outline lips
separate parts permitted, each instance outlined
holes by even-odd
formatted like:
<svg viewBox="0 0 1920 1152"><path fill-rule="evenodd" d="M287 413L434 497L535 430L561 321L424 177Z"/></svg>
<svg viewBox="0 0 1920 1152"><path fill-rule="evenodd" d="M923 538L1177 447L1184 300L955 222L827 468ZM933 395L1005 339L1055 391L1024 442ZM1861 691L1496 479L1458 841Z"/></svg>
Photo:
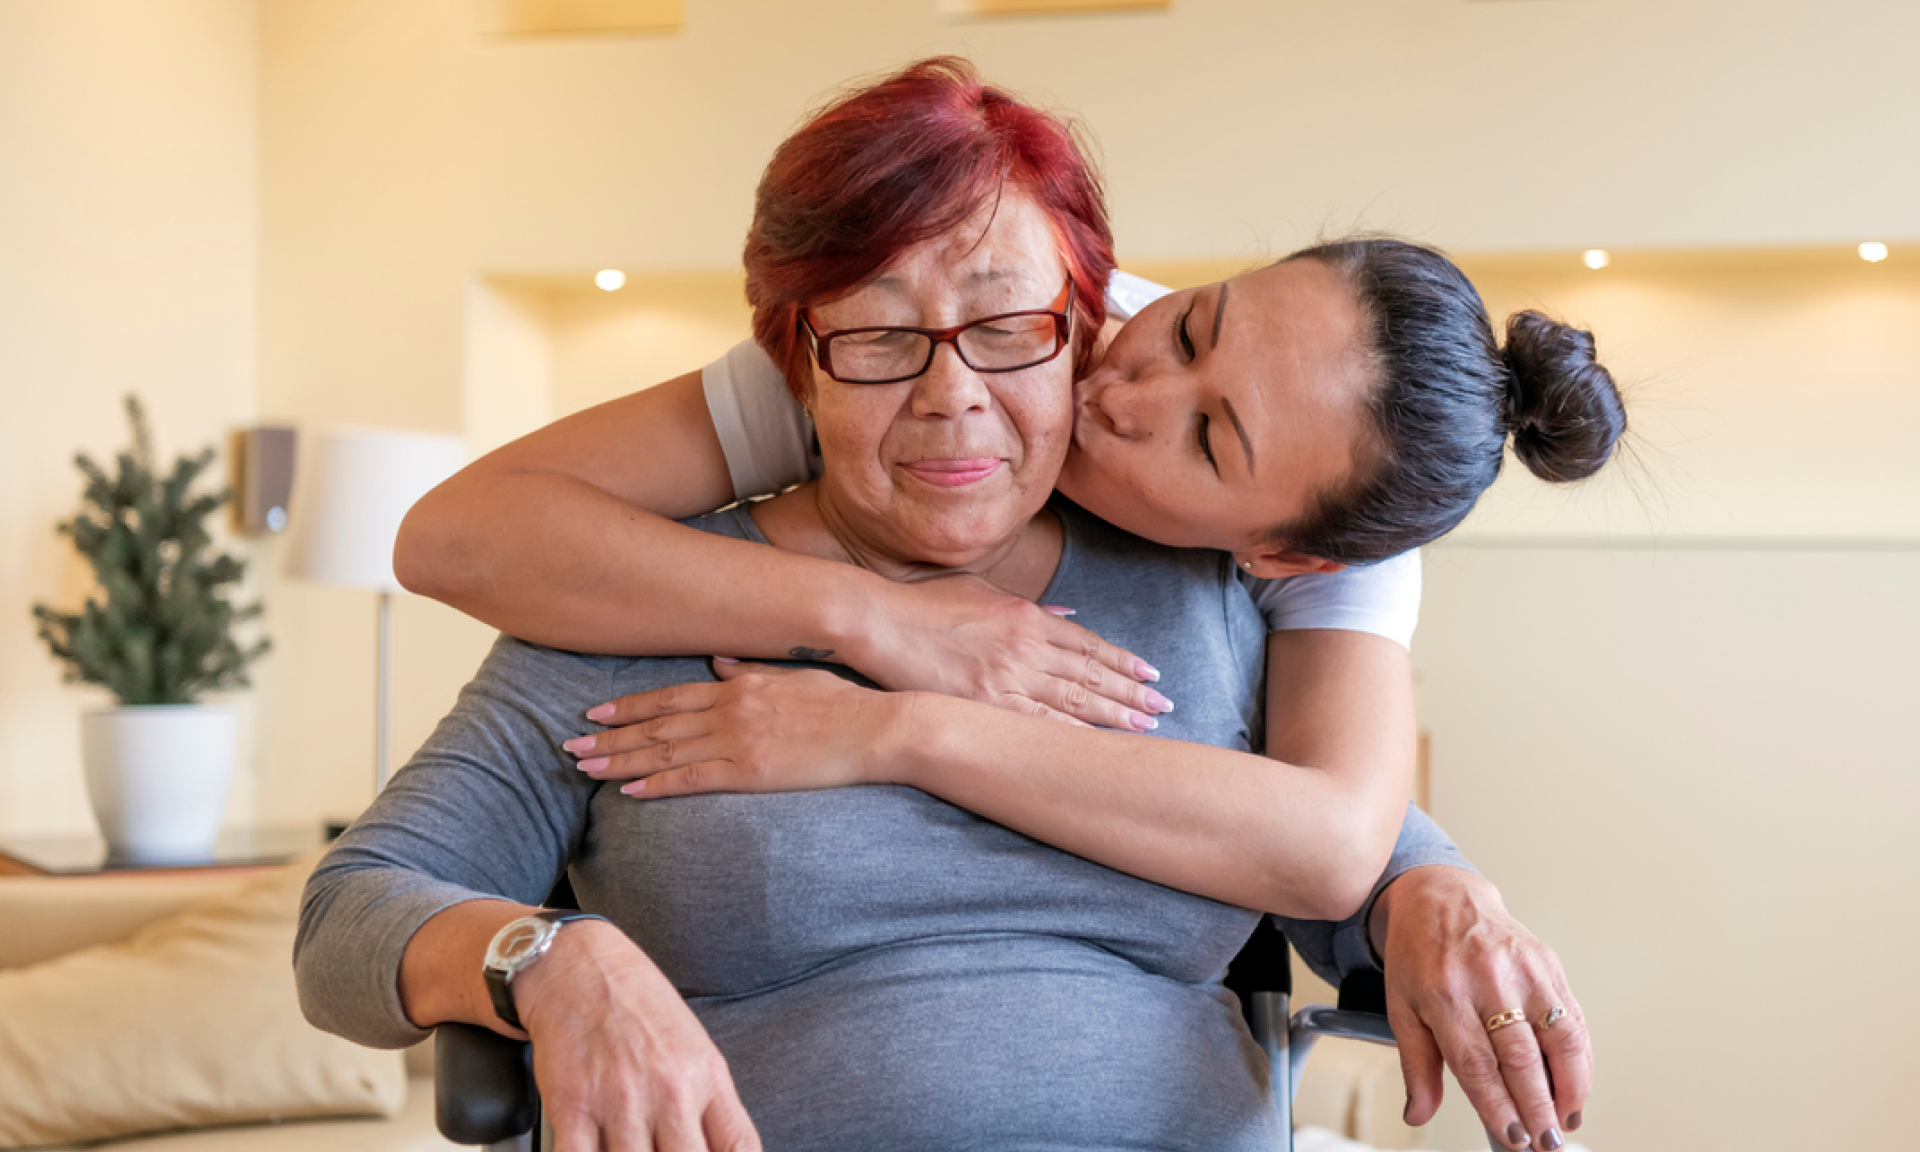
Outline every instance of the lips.
<svg viewBox="0 0 1920 1152"><path fill-rule="evenodd" d="M1000 469L1004 462L1000 457L959 457L955 458L929 458L907 462L900 465L903 470L925 483L940 488L959 488L987 479Z"/></svg>

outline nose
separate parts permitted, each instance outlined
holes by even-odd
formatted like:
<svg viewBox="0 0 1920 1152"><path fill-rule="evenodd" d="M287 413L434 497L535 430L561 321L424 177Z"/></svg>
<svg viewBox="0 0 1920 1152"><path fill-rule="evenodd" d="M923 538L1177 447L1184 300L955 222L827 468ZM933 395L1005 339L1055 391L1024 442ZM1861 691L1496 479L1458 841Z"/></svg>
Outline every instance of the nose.
<svg viewBox="0 0 1920 1152"><path fill-rule="evenodd" d="M1116 437L1135 439L1148 434L1153 426L1150 390L1140 380L1125 374L1117 372L1107 376L1097 389L1092 390L1087 400L1099 418Z"/></svg>
<svg viewBox="0 0 1920 1152"><path fill-rule="evenodd" d="M925 417L956 417L970 410L984 410L991 405L991 394L982 375L966 365L952 344L943 344L935 347L932 361L927 370L916 380L913 398L914 415Z"/></svg>

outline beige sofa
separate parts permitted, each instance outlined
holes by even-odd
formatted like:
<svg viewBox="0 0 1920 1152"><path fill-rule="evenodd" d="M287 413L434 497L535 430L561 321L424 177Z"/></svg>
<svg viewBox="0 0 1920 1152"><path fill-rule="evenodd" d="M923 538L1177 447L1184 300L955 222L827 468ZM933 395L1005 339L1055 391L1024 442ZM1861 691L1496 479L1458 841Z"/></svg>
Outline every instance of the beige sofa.
<svg viewBox="0 0 1920 1152"><path fill-rule="evenodd" d="M124 940L195 905L230 894L262 877L261 871L118 874L91 878L0 876L0 974L24 975L23 968L94 944ZM138 1152L440 1152L456 1147L439 1136L434 1127L430 1044L408 1053L404 1103L393 1117L306 1119L275 1124L245 1124L162 1133L114 1141L108 1147ZM290 959L285 968L285 996L294 997ZM77 1028L111 1028L97 1020L78 1022ZM73 1148L93 1145L55 1144L38 1147Z"/></svg>
<svg viewBox="0 0 1920 1152"><path fill-rule="evenodd" d="M195 905L260 880L261 872L174 872L79 878L0 877L0 973L60 957L92 944L124 940ZM408 1052L405 1102L393 1117L311 1119L275 1124L245 1124L167 1132L116 1141L110 1146L134 1152L434 1152L456 1147L437 1135L433 1121L431 1044ZM1328 1129L1382 1148L1411 1148L1419 1134L1400 1125L1401 1084L1394 1052L1349 1042L1326 1041L1315 1052L1295 1105L1296 1123ZM1298 980L1302 1002L1330 998L1331 991L1304 974ZM285 970L286 996L293 997L290 964ZM86 1145L39 1145L65 1149Z"/></svg>

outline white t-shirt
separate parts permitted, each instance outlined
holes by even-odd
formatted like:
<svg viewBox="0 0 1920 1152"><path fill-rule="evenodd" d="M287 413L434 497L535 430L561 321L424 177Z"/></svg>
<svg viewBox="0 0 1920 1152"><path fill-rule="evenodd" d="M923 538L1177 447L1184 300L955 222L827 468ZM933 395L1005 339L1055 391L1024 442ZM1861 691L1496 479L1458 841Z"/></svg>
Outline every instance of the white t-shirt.
<svg viewBox="0 0 1920 1152"><path fill-rule="evenodd" d="M781 373L758 343L747 339L702 371L704 393L738 499L771 494L819 475L821 464L811 422L788 390ZM1417 549L1370 566L1270 580L1243 577L1271 630L1333 629L1376 633L1409 647L1418 619L1421 584L1420 559ZM1171 290L1116 269L1106 290L1109 314L1124 320Z"/></svg>

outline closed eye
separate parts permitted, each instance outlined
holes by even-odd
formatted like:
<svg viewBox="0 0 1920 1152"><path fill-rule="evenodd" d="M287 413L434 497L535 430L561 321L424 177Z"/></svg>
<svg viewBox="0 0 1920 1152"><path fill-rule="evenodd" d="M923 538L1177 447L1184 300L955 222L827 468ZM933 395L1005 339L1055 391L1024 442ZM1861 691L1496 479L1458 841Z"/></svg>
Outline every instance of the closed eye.
<svg viewBox="0 0 1920 1152"><path fill-rule="evenodd" d="M1192 360L1197 352L1189 328L1189 322L1192 315L1192 304L1180 314L1175 325L1174 334L1177 349L1185 360Z"/></svg>
<svg viewBox="0 0 1920 1152"><path fill-rule="evenodd" d="M1200 450L1214 470L1218 476L1219 466L1210 444L1210 417L1203 412L1198 415L1197 424L1197 439Z"/></svg>

